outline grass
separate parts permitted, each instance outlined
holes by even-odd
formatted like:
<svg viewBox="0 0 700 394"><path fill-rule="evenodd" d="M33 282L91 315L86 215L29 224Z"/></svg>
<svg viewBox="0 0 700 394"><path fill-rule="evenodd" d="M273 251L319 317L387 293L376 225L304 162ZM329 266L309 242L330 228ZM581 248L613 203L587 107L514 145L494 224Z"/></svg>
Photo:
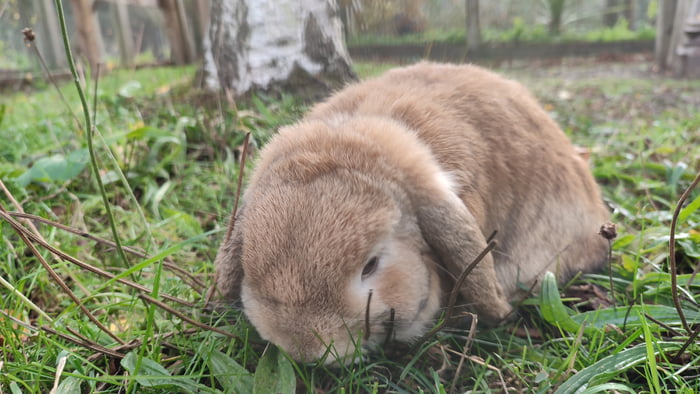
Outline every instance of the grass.
<svg viewBox="0 0 700 394"><path fill-rule="evenodd" d="M700 81L678 81L646 73L632 65L572 66L503 71L528 85L571 138L591 150L592 167L614 212L619 234L613 245L613 281L605 274L591 275L560 287L546 279L540 295L530 298L521 309L522 320L504 327L480 330L473 338L466 329L448 329L411 352L403 346L391 347L355 365L337 369L293 363L276 349L261 342L252 327L234 310L228 320L202 312L206 290L211 280L213 259L232 204L239 167L236 151L247 131L259 147L283 124L293 123L307 106L294 97L260 98L233 104L192 89L193 67L111 72L100 80L97 92L97 155L119 231L125 245L144 250L150 257L130 254L130 269L122 264L111 246L33 220L47 243L86 263L147 287L146 294L162 301L167 294L187 303L165 302L182 317L143 299L134 289L54 258L42 247L40 252L76 296L117 339L98 329L52 279L6 220L0 221L0 377L0 392L48 392L58 377L59 391L152 392L291 392L399 392L494 391L571 392L586 387L589 392L696 392L700 390L700 343L696 338L675 358L688 336L672 303L667 259L670 220L677 200L700 167ZM61 86L67 106L53 88L0 96L0 178L25 211L76 228L98 237L111 238L102 203L87 169L84 132L72 113L80 113L73 85ZM682 305L690 324L700 323L698 280L685 286L700 257L700 191L694 190L682 212L676 235L679 282L688 291ZM364 63L355 66L362 77L379 73L393 65ZM236 339L186 323L187 316L237 335ZM616 308L605 300L611 282L614 287ZM17 210L4 193L0 202L6 210ZM120 353L118 357L105 356L98 345ZM129 188L118 178L122 171ZM170 262L186 272L173 271Z"/></svg>
<svg viewBox="0 0 700 394"><path fill-rule="evenodd" d="M652 40L655 36L655 28L651 26L644 26L636 30L630 30L627 21L622 19L615 26L592 29L580 30L563 28L563 33L555 35L549 32L547 26L542 24L528 25L520 17L513 18L511 29L482 29L482 40L488 44L546 43L599 42L604 42L638 40ZM466 32L462 29L430 29L423 32L411 33L399 36L380 35L364 33L348 39L348 45L353 46L371 45L430 44L439 42L443 43L462 44L466 43Z"/></svg>

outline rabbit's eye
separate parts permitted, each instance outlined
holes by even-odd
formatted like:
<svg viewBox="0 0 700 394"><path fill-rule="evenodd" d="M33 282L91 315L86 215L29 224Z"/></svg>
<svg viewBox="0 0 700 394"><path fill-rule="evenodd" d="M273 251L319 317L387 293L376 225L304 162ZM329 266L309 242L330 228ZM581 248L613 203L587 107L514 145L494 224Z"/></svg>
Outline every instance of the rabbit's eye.
<svg viewBox="0 0 700 394"><path fill-rule="evenodd" d="M378 265L378 259L377 257L373 257L368 260L362 271L362 277L363 279L368 276L372 274L376 269Z"/></svg>

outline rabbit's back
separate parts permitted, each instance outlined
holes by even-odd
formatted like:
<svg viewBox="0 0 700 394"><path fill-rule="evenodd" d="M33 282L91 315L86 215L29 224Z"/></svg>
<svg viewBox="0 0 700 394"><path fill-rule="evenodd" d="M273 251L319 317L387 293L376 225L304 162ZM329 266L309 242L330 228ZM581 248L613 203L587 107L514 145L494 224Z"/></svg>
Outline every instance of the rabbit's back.
<svg viewBox="0 0 700 394"><path fill-rule="evenodd" d="M335 119L360 116L378 116L387 117L406 125L431 151L436 160L452 181L455 191L472 213L486 236L497 230L499 245L494 254L498 273L509 293L515 293L518 281L528 284L547 269L558 272L561 279L581 270L594 271L605 261L607 243L596 232L609 216L587 164L574 149L569 140L526 88L519 84L476 66L422 63L391 71L380 77L351 86L312 109L306 119L321 119L331 122Z"/></svg>

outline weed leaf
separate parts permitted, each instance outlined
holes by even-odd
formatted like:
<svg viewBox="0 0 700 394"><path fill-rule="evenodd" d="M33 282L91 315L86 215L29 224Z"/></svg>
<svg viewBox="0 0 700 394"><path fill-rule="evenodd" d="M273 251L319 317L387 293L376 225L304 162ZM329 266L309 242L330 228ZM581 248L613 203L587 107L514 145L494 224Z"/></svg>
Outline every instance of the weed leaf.
<svg viewBox="0 0 700 394"><path fill-rule="evenodd" d="M168 370L152 359L145 357L141 357L139 367L137 372L138 356L135 350L127 354L121 361L121 366L128 371L141 386L146 387L178 387L184 389L188 392L198 392L200 388L195 382L189 379L184 379L180 377L174 378Z"/></svg>
<svg viewBox="0 0 700 394"><path fill-rule="evenodd" d="M233 359L221 352L216 350L212 350L208 362L211 371L220 385L224 388L224 393L249 393L253 391L253 375Z"/></svg>
<svg viewBox="0 0 700 394"><path fill-rule="evenodd" d="M17 178L17 181L20 186L25 187L30 183L34 181L49 182L64 182L73 179L81 173L88 163L89 159L89 155L87 149L80 149L69 153L67 156L59 154L54 155L37 160L31 168Z"/></svg>
<svg viewBox="0 0 700 394"><path fill-rule="evenodd" d="M12 393L13 394L21 394L23 393L19 386L16 382L15 383L14 381L10 383L10 389Z"/></svg>
<svg viewBox="0 0 700 394"><path fill-rule="evenodd" d="M583 369L563 383L556 391L555 394L584 393L589 385L608 380L614 376L619 374L634 366L647 361L647 349L645 344L639 344L635 346L604 358L589 366ZM668 342L657 342L653 351L654 355L658 355L659 353L677 349L682 345L678 343Z"/></svg>
<svg viewBox="0 0 700 394"><path fill-rule="evenodd" d="M610 308L586 312L572 316L571 319L579 325L585 323L587 328L603 329L610 325L621 327L635 328L641 326L643 318L638 316L645 313L670 326L679 326L681 323L676 309L672 307L661 305L648 305L642 304L625 307ZM683 310L690 321L696 321L700 319L700 313L685 309Z"/></svg>
<svg viewBox="0 0 700 394"><path fill-rule="evenodd" d="M279 350L277 346L271 345L266 350L260 360L255 373L253 393L256 394L281 393L294 393L296 390L296 380L293 367L288 359Z"/></svg>
<svg viewBox="0 0 700 394"><path fill-rule="evenodd" d="M566 308L561 300L555 276L552 272L547 272L543 278L542 289L540 296L540 308L542 316L548 323L556 325L569 332L579 332L581 324L573 320L569 315Z"/></svg>
<svg viewBox="0 0 700 394"><path fill-rule="evenodd" d="M676 242L679 246L681 246L685 255L695 258L700 258L700 242L696 242L692 237L689 237L684 239L677 239Z"/></svg>
<svg viewBox="0 0 700 394"><path fill-rule="evenodd" d="M617 392L621 392L636 393L636 391L628 386L620 383L607 383L603 384L590 387L582 392L582 394L594 394L603 392L604 393Z"/></svg>
<svg viewBox="0 0 700 394"><path fill-rule="evenodd" d="M690 215L700 208L700 196L699 194L696 198L680 211L678 218L679 221L682 222L686 220Z"/></svg>
<svg viewBox="0 0 700 394"><path fill-rule="evenodd" d="M61 381L61 382L57 388L56 393L82 393L81 386L82 380L76 377L72 376L68 376L68 377ZM78 371L74 371L75 375L79 373Z"/></svg>
<svg viewBox="0 0 700 394"><path fill-rule="evenodd" d="M134 94L142 88L141 82L135 80L131 80L126 83L119 89L118 94L120 97L128 99L133 98Z"/></svg>
<svg viewBox="0 0 700 394"><path fill-rule="evenodd" d="M141 140L149 138L170 137L173 133L170 131L150 126L143 126L130 131L126 136L128 139L135 140Z"/></svg>

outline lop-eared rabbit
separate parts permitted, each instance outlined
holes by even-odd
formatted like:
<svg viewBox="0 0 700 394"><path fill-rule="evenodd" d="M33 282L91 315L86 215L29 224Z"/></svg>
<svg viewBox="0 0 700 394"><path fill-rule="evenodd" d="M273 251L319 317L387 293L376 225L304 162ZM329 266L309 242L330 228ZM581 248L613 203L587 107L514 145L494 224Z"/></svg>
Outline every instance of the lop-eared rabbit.
<svg viewBox="0 0 700 394"><path fill-rule="evenodd" d="M465 304L486 324L497 324L509 316L522 288L532 287L547 269L564 281L580 271L596 271L606 260L608 242L597 234L601 225L608 220L608 212L588 167L562 131L522 85L475 66L422 63L389 71L385 75L348 86L312 109L302 121L282 129L262 150L243 197L233 231L225 238L216 257L218 295L228 304L241 300L244 312L263 338L277 344L297 360L310 361L322 356L332 344L330 362L356 353L356 345L369 350L386 339L391 310L395 313L392 327L395 341L411 341L426 333L432 326L457 278L485 247L488 236L497 230L497 247L476 266L460 288L460 304Z"/></svg>

